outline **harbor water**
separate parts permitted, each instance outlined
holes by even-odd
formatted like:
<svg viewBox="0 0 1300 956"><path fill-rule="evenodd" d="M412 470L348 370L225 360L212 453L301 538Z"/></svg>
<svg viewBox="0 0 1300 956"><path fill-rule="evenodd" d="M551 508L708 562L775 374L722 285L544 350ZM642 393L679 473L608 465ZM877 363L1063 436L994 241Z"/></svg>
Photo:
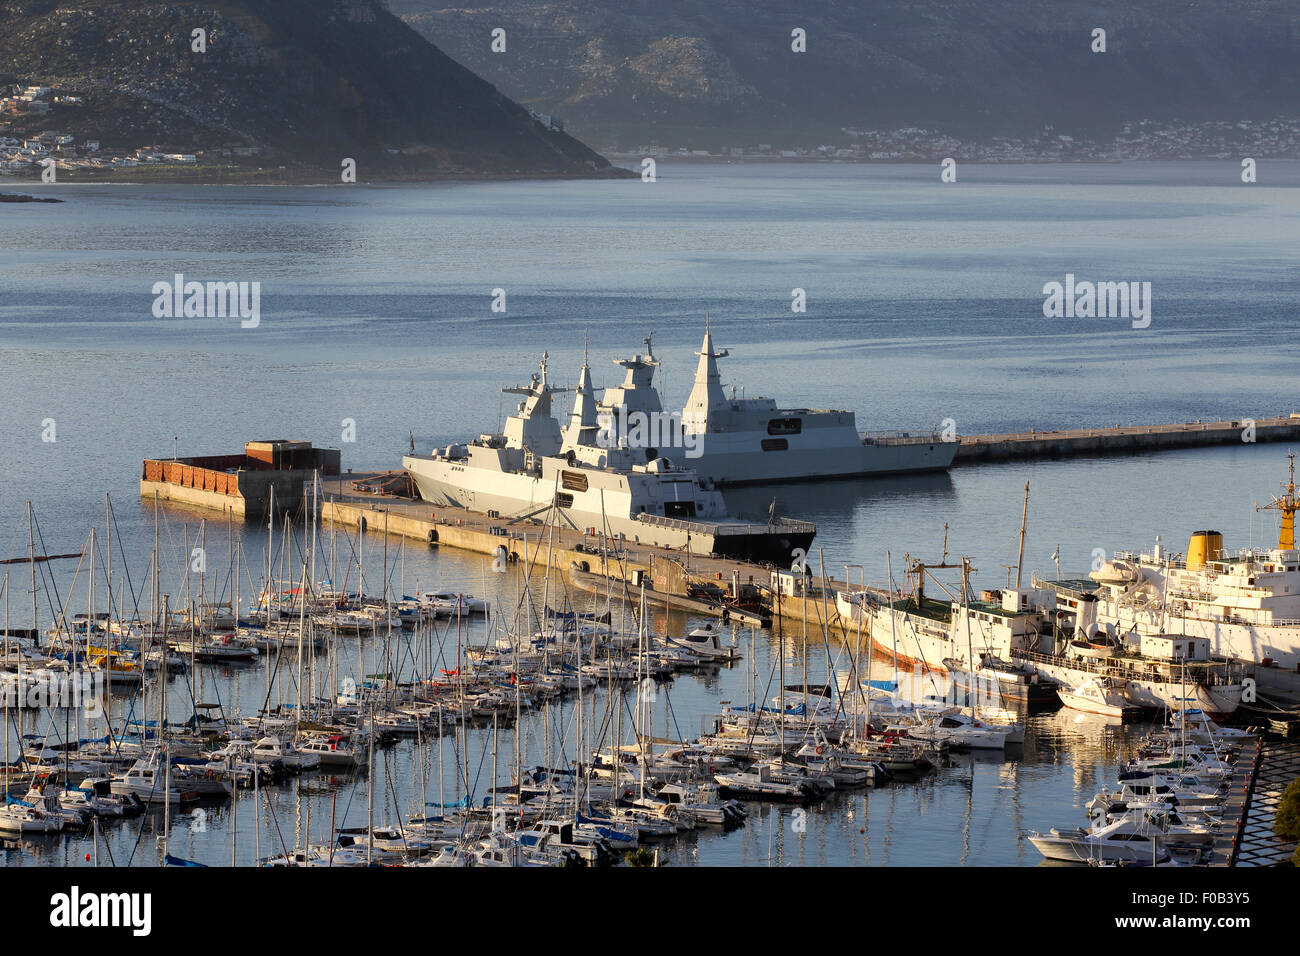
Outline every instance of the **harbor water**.
<svg viewBox="0 0 1300 956"><path fill-rule="evenodd" d="M949 418L964 433L1286 415L1294 409L1294 305L1300 281L1300 163L1261 163L1260 183L1245 187L1227 162L963 168L958 184L942 184L932 167L660 165L658 182L491 183L333 189L118 186L35 187L66 202L7 206L0 226L7 266L0 274L0 440L0 559L28 555L27 500L34 506L40 553L79 552L94 524L103 568L106 494L113 504L114 591L138 592L145 608L155 509L137 493L141 458L237 452L247 439L298 438L342 449L345 470L392 469L413 440L419 450L495 430L504 411L498 387L525 382L545 349L556 381L575 380L586 340L596 387L618 382L611 358L638 351L653 331L665 408L681 407L708 312L725 381L792 406L853 408L861 430L931 430ZM731 512L763 518L775 496L779 512L817 522L813 569L881 584L911 557L972 556L977 587L1004 585L1016 558L1025 480L1031 484L1024 571L1084 573L1097 550L1183 548L1193 529L1217 528L1229 549L1271 542L1276 515L1255 511L1287 476L1284 445L1242 446L970 467L949 473L728 491ZM701 831L663 845L673 864L1037 864L1022 830L1083 823L1083 807L1145 730L1064 711L1030 716L1025 746L1004 756L960 756L925 778L834 796L806 811L752 805L748 824L731 833ZM381 750L372 769L376 824L418 813L424 802L459 799L467 776L477 799L515 767L515 728L487 729ZM266 792L256 839L252 795L240 795L235 859L243 863L366 821L368 780L312 773ZM742 664L665 684L654 703L653 733L682 740L705 731L723 701L744 702L751 682L775 689L776 633L736 631ZM394 590L460 589L515 607L518 573L493 574L485 558L369 538L364 543L365 589L377 592L386 566ZM167 505L158 514L164 592L178 598L201 529L207 593L226 600L232 539L223 517ZM261 282L260 325L242 329L237 318L155 319L151 287L180 273L188 279ZM1066 277L1152 283L1152 323L1043 317L1043 287ZM287 655L269 686L266 664L204 668L202 697L244 714L295 697L296 655ZM234 824L230 802L175 816L169 850L212 865L230 862ZM525 765L575 759L572 700L556 711L524 715ZM140 865L161 863L160 818L110 824L97 852ZM72 560L48 564L36 598L42 628L63 600L84 611L85 578ZM83 862L90 839L34 836L4 858L10 866ZM357 679L390 663L375 644L341 637L337 673ZM334 545L336 584L356 589L356 539L322 529L319 562ZM10 564L10 626L31 626L29 565ZM846 669L840 645L808 635L809 681ZM254 583L265 563L266 527L233 528ZM65 737L64 715L26 715L23 733ZM172 717L187 717L192 677L175 676L168 689ZM801 679L804 635L785 633L787 679ZM457 633L438 625L442 666L455 667ZM656 612L653 627L678 632L697 621ZM586 703L597 722L607 709L600 693ZM806 292L807 312L791 312L793 289ZM485 640L480 623L461 642ZM557 579L549 603L567 600Z"/></svg>

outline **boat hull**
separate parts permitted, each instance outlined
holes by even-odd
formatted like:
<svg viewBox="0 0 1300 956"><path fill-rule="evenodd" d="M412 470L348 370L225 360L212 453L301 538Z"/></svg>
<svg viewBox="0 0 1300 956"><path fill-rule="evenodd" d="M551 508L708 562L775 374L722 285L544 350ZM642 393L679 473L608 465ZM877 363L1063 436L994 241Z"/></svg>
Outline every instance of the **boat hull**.
<svg viewBox="0 0 1300 956"><path fill-rule="evenodd" d="M1124 681L1124 697L1132 706L1149 709L1181 709L1189 706L1204 711L1217 721L1231 716L1241 702L1242 690L1241 684L1209 685L1133 678ZM1066 688L1075 687L1096 675L1089 670L1072 667L1064 659L1054 662L1034 658L1025 660L1025 665L1044 677L1060 683Z"/></svg>
<svg viewBox="0 0 1300 956"><path fill-rule="evenodd" d="M572 493L573 504L559 509L571 526L596 528L614 537L622 536L628 543L660 547L704 556L712 555L787 565L797 548L807 551L815 535L815 527L749 524L723 519L644 521L628 516L629 496L617 490L603 496L593 491ZM406 456L402 464L412 478L422 499L436 506L458 508L482 514L501 514L503 523L547 511L555 497L555 485L528 475L465 468L453 461L421 456ZM484 472L473 476L473 489L466 474L472 470Z"/></svg>
<svg viewBox="0 0 1300 956"><path fill-rule="evenodd" d="M768 437L767 432L709 433L702 445L704 454L684 461L704 479L723 487L855 478L876 475L948 470L959 447L959 442L919 441L862 442L852 426L833 429L806 428L802 434L787 437L788 449L780 454L761 450L762 441Z"/></svg>
<svg viewBox="0 0 1300 956"><path fill-rule="evenodd" d="M1153 863L1150 843L1139 846L1126 846L1115 843L1091 843L1048 836L1030 836L1029 840L1047 860L1075 863L1087 863L1098 860L1106 862L1133 863ZM1160 848L1156 853L1156 861L1163 860L1168 855Z"/></svg>

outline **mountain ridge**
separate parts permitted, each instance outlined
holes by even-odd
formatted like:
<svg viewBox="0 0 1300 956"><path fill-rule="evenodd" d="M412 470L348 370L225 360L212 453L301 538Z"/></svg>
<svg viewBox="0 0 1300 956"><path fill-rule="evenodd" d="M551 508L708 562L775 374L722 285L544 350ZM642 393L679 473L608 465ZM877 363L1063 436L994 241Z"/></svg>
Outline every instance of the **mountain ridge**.
<svg viewBox="0 0 1300 956"><path fill-rule="evenodd" d="M1202 122L1300 117L1300 10L1287 0L1246 0L1230 8L1182 0L1144 0L1138 7L1118 0L1099 0L1084 10L1068 0L888 0L866 7L829 0L689 0L629 9L606 0L459 0L390 0L394 13L443 45L447 52L521 101L563 117L568 127L596 144L668 141L676 129L713 140L815 141L847 127L887 129L925 127L976 140L1035 134L1046 127L1075 136L1110 136L1140 121ZM510 44L505 55L489 52L488 31L504 28ZM806 53L791 51L794 28L806 30ZM1106 52L1092 52L1094 28L1106 29Z"/></svg>
<svg viewBox="0 0 1300 956"><path fill-rule="evenodd" d="M81 98L75 105L57 104L47 112L0 113L10 137L65 130L81 142L98 139L105 151L157 144L231 163L248 160L264 169L283 166L289 175L338 181L344 159L355 160L360 180L438 176L608 176L625 174L576 139L542 122L401 22L378 0L172 0L106 0L88 4L73 0L9 0L0 3L0 60L4 83L40 85ZM204 29L206 51L196 53L193 29Z"/></svg>

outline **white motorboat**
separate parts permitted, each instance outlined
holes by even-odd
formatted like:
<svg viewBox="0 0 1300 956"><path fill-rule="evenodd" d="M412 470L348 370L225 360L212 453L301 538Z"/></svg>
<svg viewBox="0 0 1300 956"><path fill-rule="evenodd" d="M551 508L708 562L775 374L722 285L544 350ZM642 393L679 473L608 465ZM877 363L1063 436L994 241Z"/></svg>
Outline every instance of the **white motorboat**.
<svg viewBox="0 0 1300 956"><path fill-rule="evenodd" d="M338 845L343 848L351 848L363 854L369 846L378 851L401 854L422 854L444 845L445 841L432 839L415 830L407 830L403 828L377 826L369 830L363 827L339 830Z"/></svg>
<svg viewBox="0 0 1300 956"><path fill-rule="evenodd" d="M160 752L155 750L134 762L126 772L111 779L110 788L112 793L122 795L132 794L146 806L160 807L164 800L172 805L199 799L197 792L174 780L169 788L166 783L166 770L162 763Z"/></svg>
<svg viewBox="0 0 1300 956"><path fill-rule="evenodd" d="M1212 752L1206 753L1193 744L1166 751L1139 751L1139 758L1128 762L1127 771L1148 771L1189 774L1213 780L1220 780L1231 776L1234 770L1234 764Z"/></svg>
<svg viewBox="0 0 1300 956"><path fill-rule="evenodd" d="M32 786L26 793L23 802L49 816L61 819L64 829L76 829L82 827L89 821L91 814L86 810L79 808L71 808L63 806L60 799L62 788L52 784L46 784L42 786Z"/></svg>
<svg viewBox="0 0 1300 956"><path fill-rule="evenodd" d="M683 652L688 658L681 663L697 662L718 663L738 661L741 656L735 646L723 645L719 639L719 632L711 623L692 630L682 637L674 637L670 636L657 639L657 643L673 651Z"/></svg>
<svg viewBox="0 0 1300 956"><path fill-rule="evenodd" d="M680 805L690 812L698 823L722 826L735 826L744 822L747 814L742 804L736 800L723 800L720 796L716 785L711 783L693 784L681 784L671 783L660 787L658 797L670 804Z"/></svg>
<svg viewBox="0 0 1300 956"><path fill-rule="evenodd" d="M121 794L112 793L111 778L84 778L79 787L64 789L59 796L60 805L65 809L81 811L103 817L117 817L139 812L143 805L133 793Z"/></svg>
<svg viewBox="0 0 1300 956"><path fill-rule="evenodd" d="M320 758L317 754L300 751L291 741L275 736L264 736L256 742L250 751L251 759L258 763L277 763L288 769L298 771L313 769L320 765Z"/></svg>
<svg viewBox="0 0 1300 956"><path fill-rule="evenodd" d="M366 607L355 610L336 610L328 613L313 615L312 620L315 624L341 634L354 635L359 636L384 632L388 630L399 631L404 627L401 617L396 611L385 612L382 608Z"/></svg>
<svg viewBox="0 0 1300 956"><path fill-rule="evenodd" d="M1144 864L1156 864L1168 861L1168 853L1163 841L1163 832L1146 813L1133 812L1101 827L1053 828L1046 833L1031 831L1026 835L1032 845L1048 860L1084 863L1099 861Z"/></svg>
<svg viewBox="0 0 1300 956"><path fill-rule="evenodd" d="M268 867L352 867L367 866L366 851L350 848L330 847L314 845L305 850L293 850L284 855L265 860L261 865Z"/></svg>
<svg viewBox="0 0 1300 956"><path fill-rule="evenodd" d="M353 768L365 766L368 762L368 748L355 744L348 735L338 734L313 736L297 744L301 754L317 756L321 767L330 767Z"/></svg>
<svg viewBox="0 0 1300 956"><path fill-rule="evenodd" d="M771 768L766 765L760 765L749 771L734 771L715 774L714 779L722 795L746 799L785 801L802 801L810 799L815 795L815 791L806 781L790 782L774 779Z"/></svg>
<svg viewBox="0 0 1300 956"><path fill-rule="evenodd" d="M467 594L460 594L450 591L425 591L417 594L417 600L421 609L438 617L449 617L473 615L488 615L490 610L489 602Z"/></svg>
<svg viewBox="0 0 1300 956"><path fill-rule="evenodd" d="M168 647L174 652L184 657L193 657L197 660L212 663L235 663L252 661L259 656L259 649L253 644L232 633L210 635L206 640L201 638L192 640L168 640Z"/></svg>
<svg viewBox="0 0 1300 956"><path fill-rule="evenodd" d="M24 833L28 832L45 833L57 832L63 828L64 822L61 816L47 813L22 801L9 797L7 803L0 807L0 831Z"/></svg>
<svg viewBox="0 0 1300 956"><path fill-rule="evenodd" d="M1120 720L1131 718L1141 713L1141 709L1129 703L1122 687L1118 686L1113 682L1099 678L1088 678L1073 689L1058 685L1057 693L1064 705L1070 709Z"/></svg>
<svg viewBox="0 0 1300 956"><path fill-rule="evenodd" d="M885 730L933 744L945 743L954 748L1003 750L1010 744L1023 743L1024 728L1020 725L991 723L971 716L954 707L938 709L917 709L912 721L888 724Z"/></svg>

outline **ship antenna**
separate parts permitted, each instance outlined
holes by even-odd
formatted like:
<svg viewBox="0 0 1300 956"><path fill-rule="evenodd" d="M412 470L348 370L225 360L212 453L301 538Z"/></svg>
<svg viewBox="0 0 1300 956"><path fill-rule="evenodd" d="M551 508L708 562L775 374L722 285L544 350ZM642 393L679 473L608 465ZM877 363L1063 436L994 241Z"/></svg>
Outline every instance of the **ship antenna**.
<svg viewBox="0 0 1300 956"><path fill-rule="evenodd" d="M1296 512L1300 507L1296 499L1296 489L1294 476L1295 462L1295 453L1288 453L1289 463L1289 479L1284 487L1285 493L1282 497L1274 496L1268 504L1257 506L1255 510L1279 510L1282 516L1277 547L1281 550L1291 550L1295 548L1294 524Z"/></svg>
<svg viewBox="0 0 1300 956"><path fill-rule="evenodd" d="M1021 586L1023 558L1030 487L1028 479L1025 485L1024 507L1022 515L1022 523L1020 528L1018 557L1016 567L1016 589L1019 590Z"/></svg>

